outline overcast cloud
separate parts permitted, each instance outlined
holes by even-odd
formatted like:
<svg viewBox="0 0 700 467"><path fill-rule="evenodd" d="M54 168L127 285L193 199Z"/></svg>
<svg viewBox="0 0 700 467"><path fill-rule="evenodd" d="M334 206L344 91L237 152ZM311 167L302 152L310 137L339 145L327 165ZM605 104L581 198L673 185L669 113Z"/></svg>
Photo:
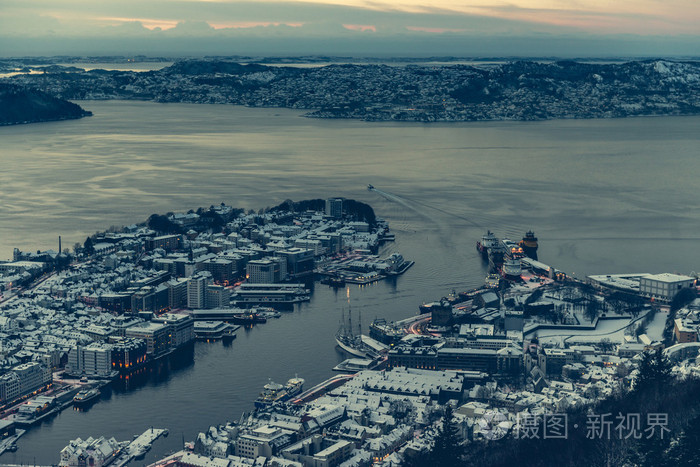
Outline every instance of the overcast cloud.
<svg viewBox="0 0 700 467"><path fill-rule="evenodd" d="M693 0L650 1L608 0L515 0L439 1L407 0L370 2L358 0L260 1L255 2L178 0L3 0L0 12L0 56L72 54L214 55L371 55L550 56L656 56L661 55L700 56L700 2Z"/></svg>

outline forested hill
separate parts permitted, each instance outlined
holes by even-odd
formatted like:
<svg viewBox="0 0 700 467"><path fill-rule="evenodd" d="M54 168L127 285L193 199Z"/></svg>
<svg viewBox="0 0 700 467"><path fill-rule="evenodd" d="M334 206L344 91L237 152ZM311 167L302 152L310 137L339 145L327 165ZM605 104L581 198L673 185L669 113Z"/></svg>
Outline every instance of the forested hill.
<svg viewBox="0 0 700 467"><path fill-rule="evenodd" d="M93 114L78 105L59 98L54 97L44 92L4 83L0 83L0 125L6 125L82 118Z"/></svg>

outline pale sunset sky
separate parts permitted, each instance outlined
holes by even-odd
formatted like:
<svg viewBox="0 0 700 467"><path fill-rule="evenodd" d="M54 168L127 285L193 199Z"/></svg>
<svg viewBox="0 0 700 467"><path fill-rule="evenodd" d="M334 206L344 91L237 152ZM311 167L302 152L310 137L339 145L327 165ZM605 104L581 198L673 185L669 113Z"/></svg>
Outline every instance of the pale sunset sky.
<svg viewBox="0 0 700 467"><path fill-rule="evenodd" d="M237 0L0 0L0 56L72 54L221 55L308 55L403 56L640 56L700 56L700 0L288 0L241 1Z"/></svg>

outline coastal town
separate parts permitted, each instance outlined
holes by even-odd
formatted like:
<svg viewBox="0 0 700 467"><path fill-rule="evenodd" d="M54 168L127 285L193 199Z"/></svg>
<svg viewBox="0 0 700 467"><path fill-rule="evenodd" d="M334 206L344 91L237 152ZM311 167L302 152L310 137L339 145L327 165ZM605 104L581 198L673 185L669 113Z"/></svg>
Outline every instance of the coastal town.
<svg viewBox="0 0 700 467"><path fill-rule="evenodd" d="M618 392L636 388L645 357L656 351L669 361L676 377L700 376L698 362L700 315L696 276L666 273L595 275L580 281L538 260L538 239L530 231L519 241L500 239L489 231L477 243L478 255L489 272L481 288L453 292L430 303L416 304L416 313L397 323L375 318L366 336L352 325L351 309L335 340L348 358L334 369L339 375L304 389L304 379L296 376L285 385L269 382L249 412L213 421L211 427L154 466L334 466L403 465L431 450L444 429L448 409L461 445L483 443L524 432L526 421L586 407ZM412 264L397 253L383 257L381 245L394 239L388 225L363 203L339 198L294 202L288 201L275 208L246 213L223 204L196 211L151 216L146 223L100 233L67 250L27 253L16 250L12 261L0 263L0 340L2 351L0 386L2 450L18 449L18 438L37 423L71 405L78 407L99 402L100 389L116 378L178 353L191 353L195 340L235 339L238 328L264 323L310 298L307 282L317 277L332 287L373 282L406 272ZM58 456L62 466L124 464L141 458L158 437L167 435L167 427L151 429L130 443L104 437L70 440Z"/></svg>
<svg viewBox="0 0 700 467"><path fill-rule="evenodd" d="M659 115L697 115L700 108L699 96L700 76L697 62L687 61L655 60L606 63L544 60L516 61L504 60L462 63L448 57L445 64L415 62L411 64L346 63L342 58L329 58L331 65L304 67L263 65L248 56L205 60L180 60L159 70L144 72L101 70L59 65L48 59L20 59L0 60L0 93L12 95L38 88L55 97L71 100L142 100L172 103L227 104L298 109L315 118L346 118L370 121L408 121L431 122L516 120L525 121L564 118L612 118ZM43 115L39 107L33 121L67 118L79 118L90 113L79 108L65 110L57 115ZM26 115L22 121L32 121L32 115Z"/></svg>

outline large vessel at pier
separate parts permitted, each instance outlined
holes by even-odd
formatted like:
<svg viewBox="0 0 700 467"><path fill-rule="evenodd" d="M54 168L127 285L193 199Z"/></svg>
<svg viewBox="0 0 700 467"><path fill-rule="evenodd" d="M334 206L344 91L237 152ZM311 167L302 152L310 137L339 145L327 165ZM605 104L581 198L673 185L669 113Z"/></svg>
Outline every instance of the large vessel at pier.
<svg viewBox="0 0 700 467"><path fill-rule="evenodd" d="M74 396L73 401L75 405L80 406L87 405L95 401L99 397L101 393L99 389L95 388L83 390L79 392Z"/></svg>
<svg viewBox="0 0 700 467"><path fill-rule="evenodd" d="M482 240L477 242L476 246L484 261L488 261L489 257L489 250L498 244L498 238L489 230L482 238Z"/></svg>
<svg viewBox="0 0 700 467"><path fill-rule="evenodd" d="M278 403L286 401L295 396L301 393L305 380L302 378L295 377L287 381L286 385L283 385L270 381L264 386L263 390L255 402L256 408L263 408Z"/></svg>
<svg viewBox="0 0 700 467"><path fill-rule="evenodd" d="M528 231L521 241L519 243L525 254L530 258L536 260L538 259L537 253L538 245L538 240L533 231Z"/></svg>

